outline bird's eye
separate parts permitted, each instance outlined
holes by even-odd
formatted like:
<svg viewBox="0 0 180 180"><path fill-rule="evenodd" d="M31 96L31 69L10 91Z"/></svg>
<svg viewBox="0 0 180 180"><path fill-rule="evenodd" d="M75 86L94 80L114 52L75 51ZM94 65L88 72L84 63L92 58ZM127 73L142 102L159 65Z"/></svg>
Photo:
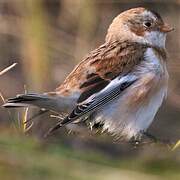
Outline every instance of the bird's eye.
<svg viewBox="0 0 180 180"><path fill-rule="evenodd" d="M151 25L151 22L147 21L149 22L144 22L144 24L143 25L147 28L151 27L152 23Z"/></svg>

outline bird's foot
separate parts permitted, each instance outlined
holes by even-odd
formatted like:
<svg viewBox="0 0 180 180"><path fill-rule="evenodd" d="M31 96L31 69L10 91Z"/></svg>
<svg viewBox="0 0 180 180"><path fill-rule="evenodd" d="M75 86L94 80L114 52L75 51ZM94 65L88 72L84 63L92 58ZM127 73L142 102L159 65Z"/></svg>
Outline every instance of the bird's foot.
<svg viewBox="0 0 180 180"><path fill-rule="evenodd" d="M158 138L155 136L147 132L143 131L142 134L143 135L151 141L151 143L157 143L167 145L171 145L174 143L169 140L162 139Z"/></svg>

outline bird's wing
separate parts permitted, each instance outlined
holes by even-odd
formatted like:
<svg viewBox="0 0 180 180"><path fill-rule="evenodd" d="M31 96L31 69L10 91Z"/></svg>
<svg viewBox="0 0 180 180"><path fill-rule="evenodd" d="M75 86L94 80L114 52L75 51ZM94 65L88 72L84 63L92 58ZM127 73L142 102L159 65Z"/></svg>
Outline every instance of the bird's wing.
<svg viewBox="0 0 180 180"><path fill-rule="evenodd" d="M124 75L131 71L133 67L139 63L143 58L144 53L147 47L138 43L134 43L126 41L122 42L114 42L110 44L105 43L101 46L93 51L82 61L79 64L65 80L61 85L61 86L56 89L56 93L60 95L70 96L74 93L79 94L78 103L82 102L89 98L89 97L105 88L113 79L120 75Z"/></svg>
<svg viewBox="0 0 180 180"><path fill-rule="evenodd" d="M131 75L130 71L143 60L145 51L147 47L143 45L137 43L121 42L123 43L115 42L111 44L105 44L101 46L97 49L93 51L88 55L86 59L81 62L80 63L65 80L63 84L55 91L61 95L62 94L69 96L70 94L79 92L80 95L77 101L77 104L73 111L61 122L49 130L48 134L64 125L74 121L87 115L87 116L94 111L109 103L120 96L122 92L138 79Z"/></svg>
<svg viewBox="0 0 180 180"><path fill-rule="evenodd" d="M77 104L77 105L74 109L68 116L64 118L64 120L58 123L52 128L50 130L48 133L48 134L65 125L75 121L76 120L85 116L87 116L98 109L118 98L125 89L132 85L134 82L138 80L138 77L134 75L130 74L127 75L122 77L119 77L119 76L110 82L104 89L97 93L93 96L89 97L88 99L81 103Z"/></svg>

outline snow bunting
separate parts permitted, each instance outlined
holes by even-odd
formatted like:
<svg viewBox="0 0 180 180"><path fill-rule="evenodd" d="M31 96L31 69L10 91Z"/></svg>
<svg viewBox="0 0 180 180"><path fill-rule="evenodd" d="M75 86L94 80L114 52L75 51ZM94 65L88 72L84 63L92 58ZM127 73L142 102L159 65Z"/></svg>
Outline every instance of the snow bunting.
<svg viewBox="0 0 180 180"><path fill-rule="evenodd" d="M165 48L166 34L174 29L164 22L159 14L153 11L140 7L125 11L115 18L109 28L105 39L105 43L88 54L74 69L60 86L53 92L41 94L26 94L18 95L14 98L10 98L3 106L7 108L12 107L24 107L32 105L54 111L59 113L64 112L69 113L66 117L54 127L50 130L51 132L66 124L84 121L88 121L94 124L99 123L103 126L103 130L105 130L111 134L119 136L127 140L138 137L142 132L146 131L152 122L167 93L168 81L168 74L166 66L166 50Z"/></svg>

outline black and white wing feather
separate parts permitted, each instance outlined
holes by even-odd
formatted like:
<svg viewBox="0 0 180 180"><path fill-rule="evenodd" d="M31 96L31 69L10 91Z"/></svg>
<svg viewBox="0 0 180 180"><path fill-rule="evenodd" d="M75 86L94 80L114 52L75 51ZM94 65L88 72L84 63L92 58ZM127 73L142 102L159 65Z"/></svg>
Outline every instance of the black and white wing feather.
<svg viewBox="0 0 180 180"><path fill-rule="evenodd" d="M137 77L133 75L129 75L122 77L118 77L113 80L102 90L96 94L93 95L83 102L78 104L77 105L71 113L62 121L58 123L52 128L49 130L48 134L63 126L75 121L76 120L84 117L87 116L96 110L97 110L107 104L118 98L123 92L124 91L136 81L137 81Z"/></svg>

